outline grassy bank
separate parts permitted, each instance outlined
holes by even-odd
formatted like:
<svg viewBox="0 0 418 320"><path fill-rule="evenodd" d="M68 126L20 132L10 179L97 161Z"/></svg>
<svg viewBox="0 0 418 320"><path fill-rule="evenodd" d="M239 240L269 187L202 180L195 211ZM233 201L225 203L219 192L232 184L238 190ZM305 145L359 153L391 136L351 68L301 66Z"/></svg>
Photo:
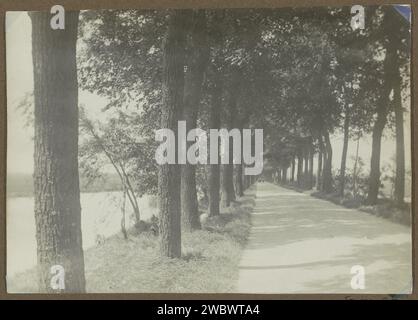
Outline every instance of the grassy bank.
<svg viewBox="0 0 418 320"><path fill-rule="evenodd" d="M380 217L387 219L393 222L409 226L411 225L411 208L410 204L406 203L402 206L396 205L394 201L389 199L379 199L377 204L372 206L368 205L364 205L364 199L359 198L355 199L351 197L342 197L334 193L328 194L321 192L312 192L311 196L322 199L330 201L334 203L351 209L355 209Z"/></svg>
<svg viewBox="0 0 418 320"><path fill-rule="evenodd" d="M238 276L238 267L243 247L248 237L251 225L249 216L254 204L253 197L253 191L249 190L247 194L229 208L224 209L219 217L208 219L203 225L203 229L192 233L182 233L183 256L179 259L160 258L158 247L158 237L149 232L145 232L138 234L131 232L128 240L124 240L120 233L105 240L101 245L85 251L85 260L86 284L88 292L192 292L198 293L203 292L208 293L229 292L233 290ZM36 270L32 269L16 276L12 279L8 279L8 292L36 292Z"/></svg>

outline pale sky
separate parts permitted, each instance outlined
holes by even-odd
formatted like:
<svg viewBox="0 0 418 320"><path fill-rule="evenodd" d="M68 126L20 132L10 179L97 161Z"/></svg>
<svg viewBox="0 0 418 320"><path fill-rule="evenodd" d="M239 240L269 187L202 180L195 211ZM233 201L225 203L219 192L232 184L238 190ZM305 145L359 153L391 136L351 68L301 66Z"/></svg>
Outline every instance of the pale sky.
<svg viewBox="0 0 418 320"><path fill-rule="evenodd" d="M33 91L32 59L31 54L31 29L30 20L26 12L8 12L6 16L6 49L7 91L8 133L8 161L7 168L9 173L33 173L33 128L24 128L25 121L22 117L21 111L17 110L16 106L26 93ZM99 96L83 91L79 91L79 103L86 106L86 111L91 115L100 114L100 109L106 105L107 100ZM395 143L392 137L384 137L382 145L382 165L389 162L395 153ZM339 168L341 159L342 147L342 135L334 135L332 139L333 153L333 168ZM370 162L371 144L370 136L361 140L359 153L365 162L367 170ZM410 126L409 111L405 115L405 144L407 168L410 169ZM350 140L347 167L352 167L353 163L351 157L355 155L356 144ZM404 106L408 111L410 106Z"/></svg>
<svg viewBox="0 0 418 320"><path fill-rule="evenodd" d="M31 24L30 19L26 12L7 12L6 19L6 61L7 83L7 101L8 123L8 160L7 169L8 173L32 173L34 164L33 157L34 148L33 139L33 127L24 127L25 119L22 118L22 113L16 107L28 91L33 93L33 74L31 50ZM79 90L79 104L83 104L89 117L94 119L93 115L103 114L99 111L107 104L107 99L85 91Z"/></svg>

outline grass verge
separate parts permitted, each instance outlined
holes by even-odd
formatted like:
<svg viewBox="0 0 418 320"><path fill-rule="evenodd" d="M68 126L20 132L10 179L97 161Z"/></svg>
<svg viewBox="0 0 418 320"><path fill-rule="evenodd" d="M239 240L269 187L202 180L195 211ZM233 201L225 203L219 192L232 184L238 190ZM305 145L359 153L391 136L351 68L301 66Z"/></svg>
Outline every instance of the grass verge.
<svg viewBox="0 0 418 320"><path fill-rule="evenodd" d="M356 199L347 197L343 198L335 193L328 194L321 192L312 192L311 196L322 199L327 200L335 204L343 206L347 208L354 209L368 213L374 215L378 217L384 218L396 223L402 224L407 226L411 226L411 208L410 204L406 203L402 206L397 205L389 199L380 199L376 205L370 206L363 205L364 199Z"/></svg>
<svg viewBox="0 0 418 320"><path fill-rule="evenodd" d="M238 267L243 247L247 240L251 227L250 214L254 206L253 195L253 190L248 190L247 194L228 208L223 209L220 216L207 219L201 230L182 234L182 257L178 259L163 258L159 254L158 238L148 231L134 236L131 232L128 240L124 240L121 234L110 237L101 245L85 251L85 264L86 286L87 292L96 293L189 293L221 293L233 291L238 277ZM32 293L37 292L36 278L36 269L34 268L8 279L8 293Z"/></svg>

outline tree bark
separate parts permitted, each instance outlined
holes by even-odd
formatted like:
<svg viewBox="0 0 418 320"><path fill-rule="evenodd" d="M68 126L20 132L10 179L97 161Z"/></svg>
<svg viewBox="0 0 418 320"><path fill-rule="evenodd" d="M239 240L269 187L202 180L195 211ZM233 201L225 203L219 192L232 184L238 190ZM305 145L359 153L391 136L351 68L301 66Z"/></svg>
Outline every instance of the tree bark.
<svg viewBox="0 0 418 320"><path fill-rule="evenodd" d="M223 92L223 82L222 77L218 70L214 70L215 74L214 82L211 94L211 102L209 118L209 128L214 129L219 129L221 125L222 96ZM220 214L220 164L210 164L209 163L208 168L209 201L208 212L209 216L215 216ZM219 141L218 143L218 152L219 150ZM219 163L219 153L218 155L218 163Z"/></svg>
<svg viewBox="0 0 418 320"><path fill-rule="evenodd" d="M313 185L314 178L313 175L313 171L314 151L312 142L312 138L310 141L309 152L309 165L308 182L308 189L312 189Z"/></svg>
<svg viewBox="0 0 418 320"><path fill-rule="evenodd" d="M292 156L291 169L291 182L294 182L295 178L295 164L296 166L295 159L295 155Z"/></svg>
<svg viewBox="0 0 418 320"><path fill-rule="evenodd" d="M236 194L238 197L242 197L244 195L243 190L244 192L243 179L243 166L242 164L239 164L235 165L236 170L235 179L235 188Z"/></svg>
<svg viewBox="0 0 418 320"><path fill-rule="evenodd" d="M285 184L287 183L287 169L289 168L283 168L282 171L282 183Z"/></svg>
<svg viewBox="0 0 418 320"><path fill-rule="evenodd" d="M235 192L233 182L233 165L231 164L223 164L222 167L222 177L221 181L222 185L222 195L221 200L224 207L229 207L232 201L235 201Z"/></svg>
<svg viewBox="0 0 418 320"><path fill-rule="evenodd" d="M178 121L180 117L183 105L184 81L184 65L186 30L187 20L189 12L185 10L171 10L168 20L168 28L163 45L163 72L162 95L161 127L170 129L174 132L177 142ZM160 234L160 249L162 255L173 258L181 256L181 214L180 191L181 186L180 171L180 165L176 164L164 164L159 166L158 179L159 212ZM177 145L176 150L176 160L178 155Z"/></svg>
<svg viewBox="0 0 418 320"><path fill-rule="evenodd" d="M324 167L323 176L323 191L327 193L331 193L333 192L332 171L332 146L330 141L329 132L325 130L324 134L326 153L326 159Z"/></svg>
<svg viewBox="0 0 418 320"><path fill-rule="evenodd" d="M244 174L243 176L244 186L244 190L247 190L250 186L250 181L249 176L248 176ZM243 170L244 172L244 168L243 166Z"/></svg>
<svg viewBox="0 0 418 320"><path fill-rule="evenodd" d="M307 142L305 142L304 151L304 165L303 182L303 186L305 189L309 189L309 147Z"/></svg>
<svg viewBox="0 0 418 320"><path fill-rule="evenodd" d="M402 104L401 89L401 79L400 74L396 74L396 79L393 90L394 90L394 95L393 100L395 112L396 134L396 166L395 189L395 200L398 205L404 205L405 187L405 158L404 135L404 121Z"/></svg>
<svg viewBox="0 0 418 320"><path fill-rule="evenodd" d="M299 148L297 155L297 183L298 187L302 187L303 185L302 181L303 177L303 155L301 150Z"/></svg>
<svg viewBox="0 0 418 320"><path fill-rule="evenodd" d="M316 186L316 190L320 191L321 189L322 191L322 178L323 158L324 148L323 144L322 135L321 133L318 137L318 141L319 151L318 156L317 171Z"/></svg>
<svg viewBox="0 0 418 320"><path fill-rule="evenodd" d="M235 194L233 178L233 142L231 137L229 140L229 164L222 164L222 177L221 181L222 185L222 195L221 199L223 206L228 207L232 201L235 201ZM234 128L234 120L236 115L237 107L237 102L239 90L239 83L241 74L238 69L233 69L232 74L231 85L229 89L230 93L228 108L226 111L227 117L227 121L226 126L228 131Z"/></svg>
<svg viewBox="0 0 418 320"><path fill-rule="evenodd" d="M386 123L386 119L387 115L386 112L379 112L375 123L373 128L372 139L372 144L371 167L369 181L369 188L368 193L367 204L372 205L377 204L378 193L380 186L380 162L381 144L382 134Z"/></svg>
<svg viewBox="0 0 418 320"><path fill-rule="evenodd" d="M357 176L358 174L357 169L359 157L359 149L360 139L360 135L359 133L357 140L356 146L356 150L355 161L353 171L353 196L356 197L357 195Z"/></svg>
<svg viewBox="0 0 418 320"><path fill-rule="evenodd" d="M78 90L76 60L76 48L78 21L79 12L66 12L65 17L65 30L53 30L50 26L51 15L47 12L30 12L30 16L32 23L32 51L34 80L35 116L34 179L35 211L38 273L39 291L44 292L56 292L51 286L51 267L58 264L64 268L65 288L58 291L70 293L80 293L85 292L84 257L82 246L80 197L78 163Z"/></svg>
<svg viewBox="0 0 418 320"><path fill-rule="evenodd" d="M384 75L382 92L379 100L377 104L377 118L374 124L372 132L372 150L370 166L369 187L366 202L369 205L376 205L378 198L378 194L380 186L380 167L381 145L382 134L387 121L387 116L390 102L389 97L394 81L394 79L399 72L399 68L397 62L397 49L399 46L399 42L394 40L399 38L389 29L391 24L389 16L389 12L386 12L383 21L384 27L389 31L388 38L386 45L386 52L383 64Z"/></svg>
<svg viewBox="0 0 418 320"><path fill-rule="evenodd" d="M209 50L206 39L206 15L205 10L196 10L193 14L189 48L191 53L188 59L188 67L185 77L184 100L183 118L186 122L186 132L197 127L197 123L198 109L200 104L203 79L209 56ZM182 216L182 230L188 231L192 231L200 228L196 182L196 174L195 170L196 166L188 163L182 165L181 180L181 194ZM187 141L187 148L195 142Z"/></svg>
<svg viewBox="0 0 418 320"><path fill-rule="evenodd" d="M348 147L349 139L349 127L350 123L348 111L346 110L345 114L344 125L344 131L343 146L340 171L340 176L339 195L344 198L345 183L345 179L346 163Z"/></svg>

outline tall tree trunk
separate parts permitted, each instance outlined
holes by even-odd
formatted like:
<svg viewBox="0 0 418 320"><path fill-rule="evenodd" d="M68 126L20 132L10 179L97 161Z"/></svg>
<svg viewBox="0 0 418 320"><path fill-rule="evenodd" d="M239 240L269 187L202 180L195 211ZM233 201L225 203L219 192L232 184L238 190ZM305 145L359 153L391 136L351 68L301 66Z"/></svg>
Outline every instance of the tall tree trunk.
<svg viewBox="0 0 418 320"><path fill-rule="evenodd" d="M209 194L208 192L209 199L208 212L209 216L214 216L219 215L220 211L220 166L217 164L210 164L209 167L208 172Z"/></svg>
<svg viewBox="0 0 418 320"><path fill-rule="evenodd" d="M312 190L314 178L313 175L313 170L314 155L314 151L312 143L312 139L310 143L309 154L309 169L308 188Z"/></svg>
<svg viewBox="0 0 418 320"><path fill-rule="evenodd" d="M243 190L244 192L243 177L243 172L244 174L243 165L243 161L242 152L241 154L241 163L239 164L235 164L234 167L235 171L234 169L235 192L236 196L241 197L244 195ZM242 131L244 120L240 119L238 120L237 121L237 127L240 128L241 139L239 142L239 146L242 151L243 147L242 139L243 135L243 131Z"/></svg>
<svg viewBox="0 0 418 320"><path fill-rule="evenodd" d="M185 10L171 10L169 17L167 33L164 40L163 49L163 72L162 95L161 127L170 129L174 132L177 142L178 121L180 117L183 105L184 81L184 63L186 31L187 20L190 13ZM180 169L180 165L176 164L164 164L159 166L158 179L159 212L160 234L160 248L162 256L173 257L181 257L181 214L180 191L181 186ZM175 148L177 158L178 148Z"/></svg>
<svg viewBox="0 0 418 320"><path fill-rule="evenodd" d="M398 205L404 204L405 188L405 158L404 135L404 123L402 103L401 92L401 78L398 73L396 76L396 81L394 81L394 93L393 100L395 113L396 133L396 166L395 189L395 200Z"/></svg>
<svg viewBox="0 0 418 320"><path fill-rule="evenodd" d="M309 147L307 143L305 143L304 150L304 163L303 182L303 186L305 189L309 189Z"/></svg>
<svg viewBox="0 0 418 320"><path fill-rule="evenodd" d="M248 190L248 180L246 175L245 174L245 164L242 164L242 176L243 186L243 190L244 192L247 188Z"/></svg>
<svg viewBox="0 0 418 320"><path fill-rule="evenodd" d="M326 130L324 133L325 144L326 152L326 159L324 167L323 176L323 191L327 193L329 193L333 192L332 170L332 146L330 141L329 132Z"/></svg>
<svg viewBox="0 0 418 320"><path fill-rule="evenodd" d="M300 148L297 153L297 183L298 187L302 187L303 185L302 181L303 179L303 156L302 151Z"/></svg>
<svg viewBox="0 0 418 320"><path fill-rule="evenodd" d="M340 176L339 195L344 198L345 182L345 178L346 164L347 154L349 139L349 127L350 123L348 111L347 109L345 113L344 126L344 131L343 146L340 171Z"/></svg>
<svg viewBox="0 0 418 320"><path fill-rule="evenodd" d="M291 182L294 182L295 178L295 166L296 165L295 161L296 163L295 159L295 155L292 155L291 170Z"/></svg>
<svg viewBox="0 0 418 320"><path fill-rule="evenodd" d="M323 155L322 164L322 172L321 187L321 191L325 192L324 191L324 178L325 174L324 174L327 164L327 151L324 143Z"/></svg>
<svg viewBox="0 0 418 320"><path fill-rule="evenodd" d="M381 144L382 134L386 123L386 119L387 115L386 112L379 112L375 123L373 128L372 139L372 144L371 167L369 181L369 187L367 200L367 204L372 205L377 204L378 193L380 186L380 162Z"/></svg>
<svg viewBox="0 0 418 320"><path fill-rule="evenodd" d="M222 185L222 198L221 200L224 207L226 207L230 206L231 202L236 200L235 199L235 193L233 181L233 165L231 164L223 164L222 167L222 177L221 181Z"/></svg>
<svg viewBox="0 0 418 320"><path fill-rule="evenodd" d="M222 185L222 202L225 207L228 207L232 201L235 201L235 193L233 179L233 139L229 137L229 164L222 164L222 177L221 181ZM229 99L228 110L226 110L227 118L226 128L229 130L233 129L234 125L234 120L236 116L237 106L237 102L239 91L239 83L241 75L240 71L238 69L234 69L232 73L231 85L229 89L230 95Z"/></svg>
<svg viewBox="0 0 418 320"><path fill-rule="evenodd" d="M185 78L183 119L186 121L186 133L197 126L198 109L200 102L203 79L209 56L209 49L206 40L206 15L205 10L196 10L193 14L191 24L192 24L189 49L191 53L188 59L188 66ZM181 194L182 216L182 230L188 231L192 231L200 228L196 182L196 174L195 170L196 166L187 162L182 166L181 179ZM187 146L191 146L194 142L188 141Z"/></svg>
<svg viewBox="0 0 418 320"><path fill-rule="evenodd" d="M243 166L242 164L239 164L235 165L236 172L235 177L235 186L236 194L238 197L242 197L244 195L243 190L244 192L243 179Z"/></svg>
<svg viewBox="0 0 418 320"><path fill-rule="evenodd" d="M287 183L287 170L288 168L286 167L282 169L282 183L285 184Z"/></svg>
<svg viewBox="0 0 418 320"><path fill-rule="evenodd" d="M359 149L360 137L361 137L359 133L357 140L356 146L356 150L355 161L353 171L353 196L356 197L357 195L357 176L358 174L357 169L359 157Z"/></svg>
<svg viewBox="0 0 418 320"><path fill-rule="evenodd" d="M248 189L249 185L248 178L249 177L244 174L245 166L244 164L243 166L243 178L242 176L243 184L243 189L244 191Z"/></svg>
<svg viewBox="0 0 418 320"><path fill-rule="evenodd" d="M382 134L387 121L387 117L390 101L389 96L396 76L399 72L399 68L397 62L397 50L399 47L399 43L394 39L401 39L390 30L391 19L389 17L391 12L387 11L383 19L384 28L388 31L388 40L386 44L386 54L383 62L384 73L383 86L379 101L377 103L377 118L374 124L372 132L372 150L370 166L369 187L366 202L369 205L376 205L378 198L378 194L380 186L380 167L381 145Z"/></svg>
<svg viewBox="0 0 418 320"><path fill-rule="evenodd" d="M76 48L78 21L79 12L66 12L65 17L65 30L53 30L50 26L51 15L47 12L30 12L32 23L32 52L34 79L35 119L34 178L35 212L39 290L43 292L56 292L51 287L51 267L58 264L64 268L65 288L61 291L70 293L85 292L84 258L82 246L80 197L78 163L78 90L76 60Z"/></svg>
<svg viewBox="0 0 418 320"><path fill-rule="evenodd" d="M322 191L322 178L323 158L324 148L323 143L322 134L319 134L318 139L318 143L319 151L318 156L317 171L316 186L316 190L320 191L321 189Z"/></svg>
<svg viewBox="0 0 418 320"><path fill-rule="evenodd" d="M214 70L215 74L215 78L211 95L211 102L209 118L209 128L214 129L219 129L221 125L222 96L223 92L223 83L221 74L218 70ZM210 164L209 163L208 168L209 201L208 212L209 216L214 216L219 215L220 211L220 164ZM219 163L219 153L218 155L218 163ZM219 149L219 141L218 143L218 151Z"/></svg>

